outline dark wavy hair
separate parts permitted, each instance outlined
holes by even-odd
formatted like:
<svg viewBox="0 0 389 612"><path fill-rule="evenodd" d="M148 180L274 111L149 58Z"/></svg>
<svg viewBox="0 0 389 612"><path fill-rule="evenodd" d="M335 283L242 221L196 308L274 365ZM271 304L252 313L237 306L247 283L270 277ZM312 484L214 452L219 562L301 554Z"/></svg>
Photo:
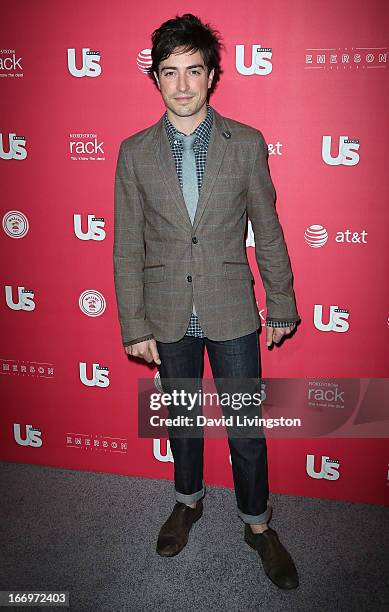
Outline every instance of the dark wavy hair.
<svg viewBox="0 0 389 612"><path fill-rule="evenodd" d="M211 87L208 92L208 98L215 89L223 71L221 67L221 50L224 46L219 32L208 24L203 24L199 18L190 13L186 13L181 16L176 15L175 19L170 19L166 21L157 29L152 34L152 48L151 53L152 63L147 72L155 85L158 89L158 85L154 75L154 71L158 74L158 69L160 62L168 58L171 53L178 47L182 47L182 53L200 51L209 74L212 69L214 69L214 75Z"/></svg>

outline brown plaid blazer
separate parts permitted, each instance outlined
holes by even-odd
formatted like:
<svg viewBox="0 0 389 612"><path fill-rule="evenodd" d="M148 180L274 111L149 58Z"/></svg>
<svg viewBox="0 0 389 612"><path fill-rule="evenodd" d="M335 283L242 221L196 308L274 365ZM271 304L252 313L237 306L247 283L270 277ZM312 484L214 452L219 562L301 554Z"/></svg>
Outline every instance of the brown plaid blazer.
<svg viewBox="0 0 389 612"><path fill-rule="evenodd" d="M158 341L171 342L181 339L187 330L194 300L201 327L211 340L229 340L255 331L261 325L253 288L253 276L246 256L245 235L248 214L254 231L256 259L266 294L267 316L276 321L298 321L289 258L275 207L275 191L269 172L267 160L268 150L263 135L259 130L221 115L214 110L214 120L211 132L204 175L193 227L187 211L162 117L157 123L123 140L120 145L115 175L113 264L115 289L123 345L152 333Z"/></svg>

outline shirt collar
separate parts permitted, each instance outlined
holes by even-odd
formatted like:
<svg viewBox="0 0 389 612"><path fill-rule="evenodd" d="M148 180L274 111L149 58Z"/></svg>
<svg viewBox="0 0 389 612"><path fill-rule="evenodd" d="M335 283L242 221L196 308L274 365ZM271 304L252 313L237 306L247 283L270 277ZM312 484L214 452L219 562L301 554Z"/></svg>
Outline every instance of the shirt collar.
<svg viewBox="0 0 389 612"><path fill-rule="evenodd" d="M208 146L210 135L211 130L213 123L213 110L211 106L207 104L207 114L203 121L200 123L194 131L193 134L196 134L200 142L206 147ZM177 134L182 134L173 125L169 119L166 110L163 116L164 122L165 127L170 144L171 148L173 148L175 139Z"/></svg>

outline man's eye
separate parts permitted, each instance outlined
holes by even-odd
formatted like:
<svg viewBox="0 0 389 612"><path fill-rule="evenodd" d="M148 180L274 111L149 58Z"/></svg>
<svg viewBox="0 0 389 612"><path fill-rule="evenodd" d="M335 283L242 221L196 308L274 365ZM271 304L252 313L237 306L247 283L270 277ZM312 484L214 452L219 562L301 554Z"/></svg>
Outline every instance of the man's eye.
<svg viewBox="0 0 389 612"><path fill-rule="evenodd" d="M200 75L200 71L196 70L192 70L191 72L192 74L198 76L196 75Z"/></svg>
<svg viewBox="0 0 389 612"><path fill-rule="evenodd" d="M173 71L169 71L164 73L166 77L169 77L173 75L174 73Z"/></svg>

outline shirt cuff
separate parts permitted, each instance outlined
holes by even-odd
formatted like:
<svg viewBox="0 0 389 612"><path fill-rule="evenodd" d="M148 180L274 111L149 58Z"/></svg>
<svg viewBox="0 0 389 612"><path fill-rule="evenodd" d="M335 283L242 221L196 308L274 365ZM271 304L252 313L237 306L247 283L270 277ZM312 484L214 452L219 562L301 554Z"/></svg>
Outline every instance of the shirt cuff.
<svg viewBox="0 0 389 612"><path fill-rule="evenodd" d="M294 320L293 322L287 321L274 321L270 319L266 319L266 326L269 327L279 328L286 327L290 327L292 328L296 326L296 322Z"/></svg>

